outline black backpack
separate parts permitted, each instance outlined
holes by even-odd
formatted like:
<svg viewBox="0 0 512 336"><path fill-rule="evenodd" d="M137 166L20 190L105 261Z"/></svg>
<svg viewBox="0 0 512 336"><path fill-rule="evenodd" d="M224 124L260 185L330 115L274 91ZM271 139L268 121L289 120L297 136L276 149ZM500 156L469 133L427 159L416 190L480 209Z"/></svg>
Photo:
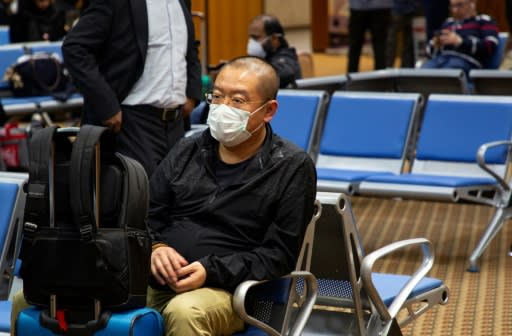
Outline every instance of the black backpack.
<svg viewBox="0 0 512 336"><path fill-rule="evenodd" d="M145 306L148 279L150 267L151 242L147 228L148 180L143 167L136 161L114 152L114 136L104 127L85 125L79 129L50 127L34 132L29 144L30 161L21 256L22 262L21 273L25 298L31 304L49 308L53 318L56 309L79 310L89 310L99 302L104 310L121 310ZM76 135L74 143L69 139Z"/></svg>

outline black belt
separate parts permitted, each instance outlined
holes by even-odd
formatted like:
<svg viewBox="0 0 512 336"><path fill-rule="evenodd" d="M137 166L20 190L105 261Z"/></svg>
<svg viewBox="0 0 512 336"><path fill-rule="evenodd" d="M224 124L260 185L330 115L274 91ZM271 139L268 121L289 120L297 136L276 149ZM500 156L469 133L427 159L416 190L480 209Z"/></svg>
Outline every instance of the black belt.
<svg viewBox="0 0 512 336"><path fill-rule="evenodd" d="M173 122L178 118L181 110L181 106L173 108L160 108L145 104L139 105L129 105L128 107L136 110L151 113L157 115L161 121Z"/></svg>

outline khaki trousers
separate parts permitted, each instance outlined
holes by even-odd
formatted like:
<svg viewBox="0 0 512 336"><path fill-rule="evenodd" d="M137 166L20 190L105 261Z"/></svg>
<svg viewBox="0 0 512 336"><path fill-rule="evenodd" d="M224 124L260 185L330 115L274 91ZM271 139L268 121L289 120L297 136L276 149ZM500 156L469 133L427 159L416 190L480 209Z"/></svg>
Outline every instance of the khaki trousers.
<svg viewBox="0 0 512 336"><path fill-rule="evenodd" d="M165 331L165 336L181 336L185 335L204 336L212 336L229 335L244 329L244 323L233 310L232 305L232 294L224 290L205 287L190 291L178 294L171 291L156 290L148 287L147 306L159 311L164 319Z"/></svg>
<svg viewBox="0 0 512 336"><path fill-rule="evenodd" d="M15 335L15 331L16 321L17 318L19 313L23 310L31 306L30 305L26 300L25 300L22 289L13 296L11 314L11 329L10 333L11 335Z"/></svg>

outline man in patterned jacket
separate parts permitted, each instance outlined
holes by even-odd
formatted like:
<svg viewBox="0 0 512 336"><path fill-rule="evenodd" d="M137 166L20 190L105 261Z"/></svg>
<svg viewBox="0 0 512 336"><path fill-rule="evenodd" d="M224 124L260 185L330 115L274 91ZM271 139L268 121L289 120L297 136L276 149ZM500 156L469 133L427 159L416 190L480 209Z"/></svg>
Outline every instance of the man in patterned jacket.
<svg viewBox="0 0 512 336"><path fill-rule="evenodd" d="M487 62L492 56L496 49L498 44L498 28L494 19L484 14L476 15L475 0L450 0L450 7L452 14L443 24L430 41L426 52L432 57L421 67L426 68L450 68L463 69L467 74L471 69L484 67Z"/></svg>

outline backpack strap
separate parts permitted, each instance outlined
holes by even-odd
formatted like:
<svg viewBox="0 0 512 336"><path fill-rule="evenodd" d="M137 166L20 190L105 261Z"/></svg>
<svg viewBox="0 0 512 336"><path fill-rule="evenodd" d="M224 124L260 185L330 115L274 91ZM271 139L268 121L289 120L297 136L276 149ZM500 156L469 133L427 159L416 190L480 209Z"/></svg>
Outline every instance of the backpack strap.
<svg viewBox="0 0 512 336"><path fill-rule="evenodd" d="M52 158L52 143L58 126L51 126L34 132L29 142L29 153L30 157L29 164L29 177L27 187L27 193L24 217L24 232L27 236L36 231L38 227L50 225L50 196L49 192L50 184L50 171L52 168L50 165L50 158Z"/></svg>
<svg viewBox="0 0 512 336"><path fill-rule="evenodd" d="M128 227L134 228L142 230L147 230L147 213L149 205L149 193L148 178L144 168L139 162L131 158L125 156L119 153L115 154L123 166L124 170L124 176L122 206L119 222Z"/></svg>
<svg viewBox="0 0 512 336"><path fill-rule="evenodd" d="M102 158L110 160L114 157L113 151L114 147L114 135L105 127L89 125L83 125L80 130L73 146L71 155L70 178L70 202L75 224L79 227L82 238L86 240L92 239L96 226L97 209L95 205L96 198L94 194L100 191L92 187L96 181L96 175L100 175L96 168L96 162ZM96 157L96 146L100 144L100 157Z"/></svg>

